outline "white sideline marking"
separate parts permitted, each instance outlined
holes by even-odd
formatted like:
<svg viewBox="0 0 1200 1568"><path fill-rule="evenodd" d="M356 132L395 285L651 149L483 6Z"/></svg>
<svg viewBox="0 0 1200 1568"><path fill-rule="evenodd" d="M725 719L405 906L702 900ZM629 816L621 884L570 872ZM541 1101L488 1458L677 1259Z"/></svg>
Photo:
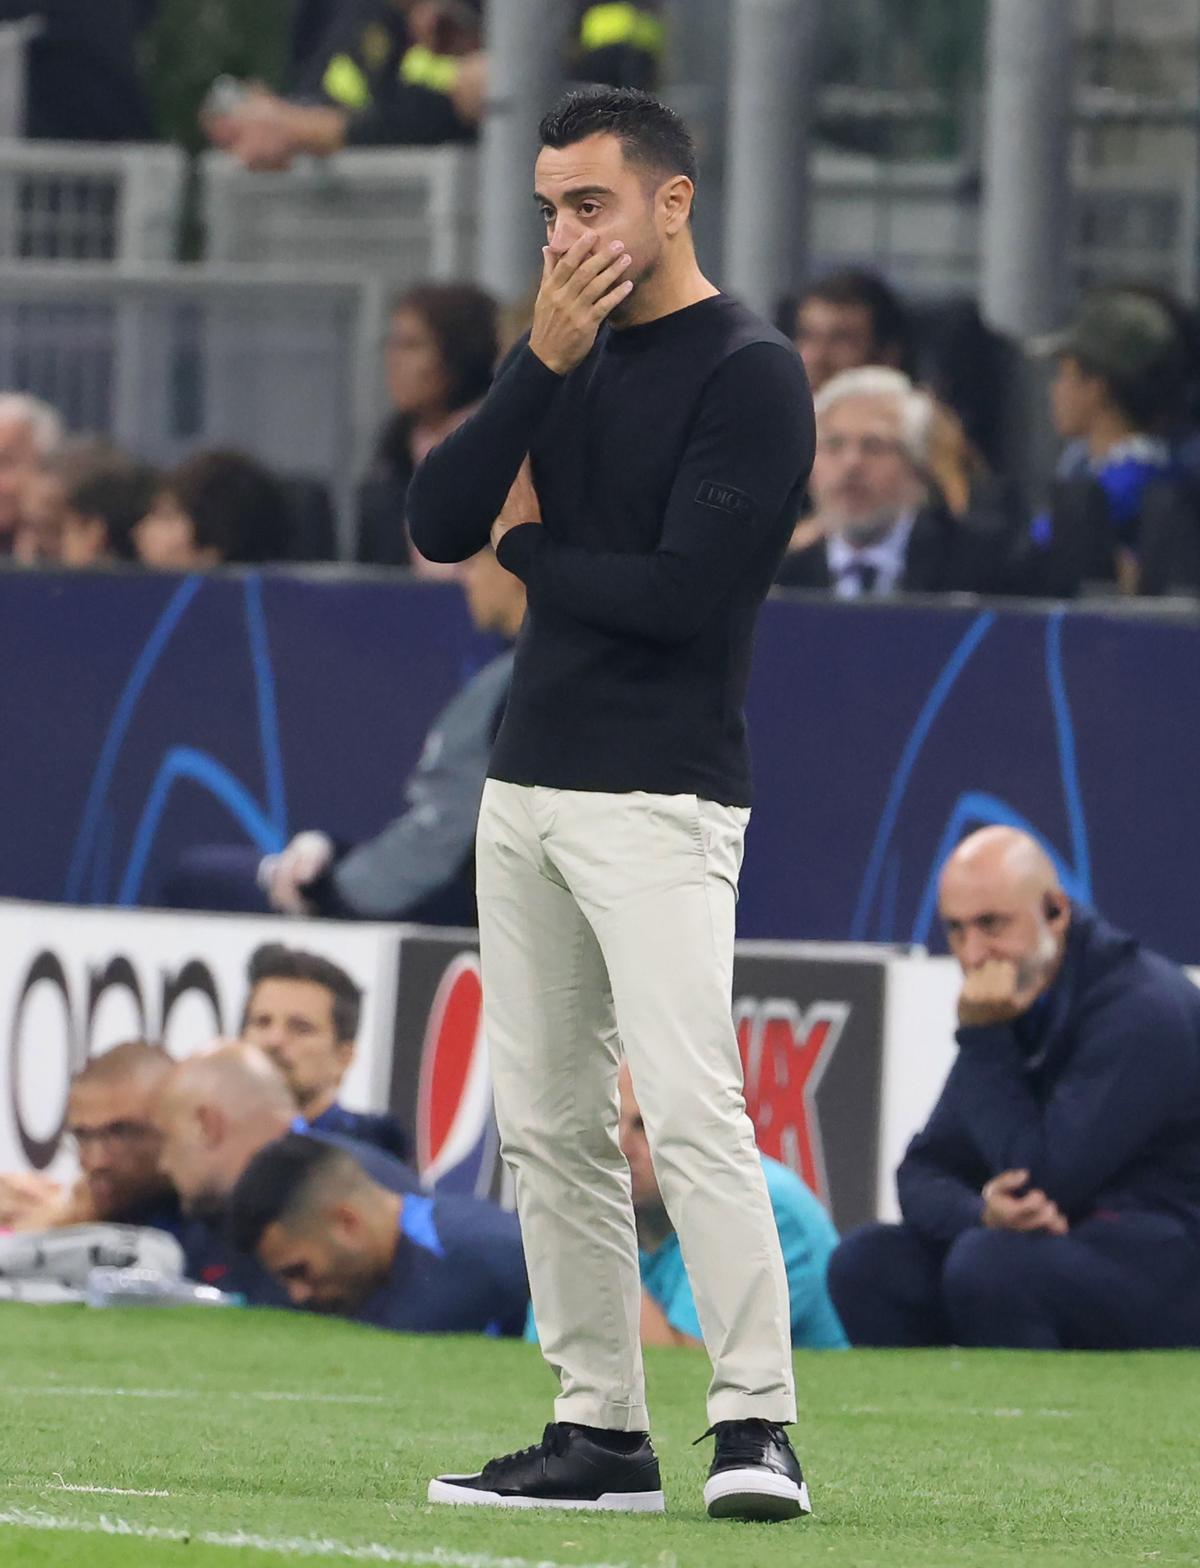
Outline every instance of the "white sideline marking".
<svg viewBox="0 0 1200 1568"><path fill-rule="evenodd" d="M162 1399L226 1399L231 1397L229 1391L214 1389L167 1388L163 1389L52 1385L15 1387L5 1385L0 1387L0 1396L37 1397ZM382 1405L390 1402L384 1396L363 1394L310 1393L299 1391L239 1391L235 1393L238 1399L254 1399L267 1402L346 1405Z"/></svg>
<svg viewBox="0 0 1200 1568"><path fill-rule="evenodd" d="M281 1556L312 1557L358 1562L405 1565L409 1568L577 1568L552 1561L456 1552L440 1547L400 1551L379 1543L357 1546L331 1539L296 1537L266 1537L244 1532L192 1532L185 1529L135 1525L125 1520L101 1515L96 1521L68 1518L33 1509L15 1508L0 1512L0 1525L23 1529L196 1544L237 1549L252 1549ZM592 1563L578 1568L627 1568L622 1564Z"/></svg>
<svg viewBox="0 0 1200 1568"><path fill-rule="evenodd" d="M947 1404L934 1406L891 1406L861 1405L836 1407L836 1414L843 1415L872 1417L935 1414L939 1416L988 1417L995 1419L1073 1419L1077 1411L1047 1408L1037 1409L969 1407Z"/></svg>
<svg viewBox="0 0 1200 1568"><path fill-rule="evenodd" d="M155 1489L149 1490L141 1490L66 1483L62 1475L56 1472L53 1479L59 1484L49 1489L53 1492L63 1492L143 1497L160 1497L165 1498L171 1495L168 1491Z"/></svg>

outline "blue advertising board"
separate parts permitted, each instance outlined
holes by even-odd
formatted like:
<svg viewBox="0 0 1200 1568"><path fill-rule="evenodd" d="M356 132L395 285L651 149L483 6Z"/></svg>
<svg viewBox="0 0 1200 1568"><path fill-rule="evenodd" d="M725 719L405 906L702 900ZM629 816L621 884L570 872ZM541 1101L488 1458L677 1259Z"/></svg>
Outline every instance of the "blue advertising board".
<svg viewBox="0 0 1200 1568"><path fill-rule="evenodd" d="M985 821L1029 827L1052 852L1069 890L1179 960L1200 960L1200 905L1189 872L1200 863L1200 724L1200 616L1135 615L1119 608L997 607L896 602L857 606L780 593L764 609L749 700L757 795L743 879L739 926L742 936L937 943L936 868L959 836ZM376 831L399 809L402 784L434 715L494 647L472 631L458 590L385 575L225 574L203 577L3 572L0 588L0 895L123 905L147 903L185 846L221 842L276 848L299 828L320 827L349 842Z"/></svg>

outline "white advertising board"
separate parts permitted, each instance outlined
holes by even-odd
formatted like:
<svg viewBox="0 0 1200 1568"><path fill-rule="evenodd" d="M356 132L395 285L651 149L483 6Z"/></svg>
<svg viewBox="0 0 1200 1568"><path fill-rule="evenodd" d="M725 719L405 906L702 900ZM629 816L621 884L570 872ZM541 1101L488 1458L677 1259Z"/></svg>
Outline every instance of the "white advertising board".
<svg viewBox="0 0 1200 1568"><path fill-rule="evenodd" d="M0 1171L27 1167L26 1139L39 1142L53 1137L62 1120L69 1076L86 1060L127 1038L161 1039L175 1058L208 1045L217 1035L237 1033L246 996L246 965L251 952L263 942L278 941L318 953L342 966L365 992L357 1055L343 1086L342 1102L354 1110L384 1109L389 1098L399 927L215 915L94 909L0 901Z"/></svg>

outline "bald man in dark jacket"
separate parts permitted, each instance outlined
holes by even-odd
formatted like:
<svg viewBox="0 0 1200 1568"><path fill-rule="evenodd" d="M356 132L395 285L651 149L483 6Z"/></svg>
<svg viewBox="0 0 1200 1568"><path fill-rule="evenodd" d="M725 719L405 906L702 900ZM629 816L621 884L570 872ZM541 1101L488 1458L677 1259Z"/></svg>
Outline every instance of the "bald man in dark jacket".
<svg viewBox="0 0 1200 1568"><path fill-rule="evenodd" d="M868 1226L846 1237L830 1261L830 1291L852 1343L875 1345L957 1344L1032 1348L1117 1349L1200 1345L1200 992L1179 968L1066 898L1052 865L1032 839L1009 828L989 828L963 841L943 872L940 903L950 945L964 969L957 1059L926 1128L914 1137L896 1176L903 1224Z"/></svg>

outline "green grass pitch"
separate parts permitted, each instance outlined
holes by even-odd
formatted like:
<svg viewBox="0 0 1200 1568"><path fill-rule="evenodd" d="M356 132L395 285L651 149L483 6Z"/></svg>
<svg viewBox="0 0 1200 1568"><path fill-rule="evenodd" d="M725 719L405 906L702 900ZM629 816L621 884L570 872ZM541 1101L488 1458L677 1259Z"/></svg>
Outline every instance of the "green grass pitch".
<svg viewBox="0 0 1200 1568"><path fill-rule="evenodd" d="M813 1489L814 1518L781 1526L750 1526L706 1520L699 1497L711 1444L690 1446L704 1426L705 1361L697 1352L665 1351L648 1355L649 1386L669 1511L665 1518L433 1508L424 1503L425 1481L435 1469L463 1469L536 1438L548 1413L553 1381L535 1351L517 1343L399 1338L335 1322L281 1314L9 1307L0 1307L0 1565L4 1568L233 1568L284 1561L426 1564L433 1568L608 1568L769 1568L814 1563L836 1568L1092 1568L1092 1564L1200 1564L1200 1355L1058 1356L945 1352L810 1354L796 1357L803 1412L795 1437Z"/></svg>

